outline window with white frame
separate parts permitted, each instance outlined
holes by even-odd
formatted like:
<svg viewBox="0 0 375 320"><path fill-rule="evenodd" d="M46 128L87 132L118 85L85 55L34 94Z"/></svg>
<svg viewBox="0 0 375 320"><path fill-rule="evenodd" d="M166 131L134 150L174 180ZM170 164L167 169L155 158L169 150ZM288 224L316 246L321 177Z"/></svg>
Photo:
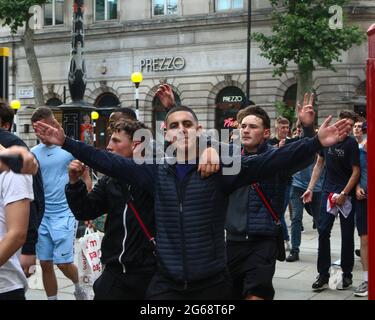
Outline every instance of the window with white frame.
<svg viewBox="0 0 375 320"><path fill-rule="evenodd" d="M178 12L178 0L153 0L153 14L154 16L167 15L176 15Z"/></svg>
<svg viewBox="0 0 375 320"><path fill-rule="evenodd" d="M244 1L245 0L216 0L216 11L233 10L239 9L243 9Z"/></svg>
<svg viewBox="0 0 375 320"><path fill-rule="evenodd" d="M98 21L110 20L117 19L117 12L118 0L95 0L95 20Z"/></svg>
<svg viewBox="0 0 375 320"><path fill-rule="evenodd" d="M49 0L45 3L44 8L44 25L47 26L51 26L60 25L64 24L64 0Z"/></svg>

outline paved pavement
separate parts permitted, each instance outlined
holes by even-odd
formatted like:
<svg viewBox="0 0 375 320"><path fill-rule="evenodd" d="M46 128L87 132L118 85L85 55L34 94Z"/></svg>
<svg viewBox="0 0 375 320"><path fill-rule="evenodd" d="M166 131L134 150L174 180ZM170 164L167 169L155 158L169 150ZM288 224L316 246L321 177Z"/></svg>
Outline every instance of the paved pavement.
<svg viewBox="0 0 375 320"><path fill-rule="evenodd" d="M277 262L276 272L274 278L275 296L275 300L366 300L367 298L354 297L353 293L354 289L362 282L362 276L360 259L355 256L355 264L353 274L353 287L347 290L341 291L329 289L319 293L313 292L311 286L314 281L317 274L316 269L317 248L318 238L317 231L312 228L312 221L310 216L305 211L304 218L304 223L305 231L302 235L302 240L300 256L300 260L292 263L284 262ZM36 274L29 279L29 289L26 294L27 299L32 300L46 300L46 296L43 289L40 266L38 264ZM73 292L74 288L71 282L65 278L61 272L56 269L59 289L58 292L58 299L63 300L74 300ZM331 248L332 262L339 260L341 244L339 221L336 220L332 231L331 240ZM359 248L359 238L355 232L356 248ZM288 218L289 214L287 212L286 222L290 227L290 222Z"/></svg>

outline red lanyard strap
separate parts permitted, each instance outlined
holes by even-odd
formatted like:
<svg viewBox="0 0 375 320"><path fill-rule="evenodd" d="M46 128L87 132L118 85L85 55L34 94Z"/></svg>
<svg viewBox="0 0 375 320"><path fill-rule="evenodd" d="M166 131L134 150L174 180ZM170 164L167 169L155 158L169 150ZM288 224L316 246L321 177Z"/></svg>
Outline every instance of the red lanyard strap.
<svg viewBox="0 0 375 320"><path fill-rule="evenodd" d="M149 241L155 243L154 237L151 236L147 228L144 224L132 202L130 202L129 200L128 205L131 209L135 215L144 233Z"/></svg>
<svg viewBox="0 0 375 320"><path fill-rule="evenodd" d="M267 200L258 183L252 183L251 185L252 187L257 193L265 206L271 215L276 224L280 224L280 221L278 216L273 209Z"/></svg>

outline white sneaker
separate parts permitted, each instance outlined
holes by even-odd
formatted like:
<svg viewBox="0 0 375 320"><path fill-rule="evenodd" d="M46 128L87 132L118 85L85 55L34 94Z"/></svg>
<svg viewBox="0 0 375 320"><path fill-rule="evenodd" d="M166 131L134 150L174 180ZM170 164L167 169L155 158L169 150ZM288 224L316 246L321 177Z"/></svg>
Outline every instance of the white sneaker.
<svg viewBox="0 0 375 320"><path fill-rule="evenodd" d="M290 251L291 249L290 242L285 240L284 242L285 244L285 249L286 251Z"/></svg>
<svg viewBox="0 0 375 320"><path fill-rule="evenodd" d="M369 282L365 281L358 286L354 292L354 295L360 297L367 297L368 295L368 283Z"/></svg>
<svg viewBox="0 0 375 320"><path fill-rule="evenodd" d="M74 295L77 301L78 300L88 300L88 298L86 292L81 288L79 289L78 289L74 291Z"/></svg>

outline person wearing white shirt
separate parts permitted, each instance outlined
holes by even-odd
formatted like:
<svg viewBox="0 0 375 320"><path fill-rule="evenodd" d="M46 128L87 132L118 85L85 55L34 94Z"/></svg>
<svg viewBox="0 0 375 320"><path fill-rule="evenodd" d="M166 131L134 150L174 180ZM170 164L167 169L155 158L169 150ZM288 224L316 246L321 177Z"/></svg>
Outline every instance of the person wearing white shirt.
<svg viewBox="0 0 375 320"><path fill-rule="evenodd" d="M23 271L19 260L20 250L26 239L29 217L30 201L33 200L32 175L17 174L11 171L4 171L0 173L0 300L25 300L25 293L27 289L27 280Z"/></svg>

